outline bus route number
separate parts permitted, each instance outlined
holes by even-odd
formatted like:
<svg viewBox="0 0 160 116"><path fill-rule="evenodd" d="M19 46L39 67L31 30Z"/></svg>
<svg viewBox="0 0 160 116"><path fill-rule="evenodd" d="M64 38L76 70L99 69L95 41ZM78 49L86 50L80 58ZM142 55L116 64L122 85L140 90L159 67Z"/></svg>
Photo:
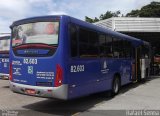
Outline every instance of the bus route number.
<svg viewBox="0 0 160 116"><path fill-rule="evenodd" d="M24 59L23 62L25 64L37 64L37 59Z"/></svg>
<svg viewBox="0 0 160 116"><path fill-rule="evenodd" d="M71 68L71 72L83 72L84 70L84 65L79 65L75 66L77 65L72 65Z"/></svg>

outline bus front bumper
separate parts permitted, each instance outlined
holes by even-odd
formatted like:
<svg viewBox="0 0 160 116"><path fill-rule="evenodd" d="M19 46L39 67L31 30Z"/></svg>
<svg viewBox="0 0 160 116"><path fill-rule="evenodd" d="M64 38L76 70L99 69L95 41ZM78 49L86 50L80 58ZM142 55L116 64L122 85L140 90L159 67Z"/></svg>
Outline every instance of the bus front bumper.
<svg viewBox="0 0 160 116"><path fill-rule="evenodd" d="M46 87L34 86L21 84L15 83L10 81L10 89L15 92L28 95L36 96L41 97L52 98L56 98L66 100L68 99L68 85L66 84L64 84L58 87ZM25 90L34 90L34 94L33 92L31 93L29 93Z"/></svg>

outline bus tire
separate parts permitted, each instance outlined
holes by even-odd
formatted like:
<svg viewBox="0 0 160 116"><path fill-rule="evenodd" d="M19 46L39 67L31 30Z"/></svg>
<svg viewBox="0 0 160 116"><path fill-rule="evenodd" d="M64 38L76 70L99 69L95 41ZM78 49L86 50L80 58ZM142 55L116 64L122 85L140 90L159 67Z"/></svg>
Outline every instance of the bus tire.
<svg viewBox="0 0 160 116"><path fill-rule="evenodd" d="M111 93L113 97L114 96L117 95L119 92L121 84L120 79L121 78L117 75L115 75L113 80Z"/></svg>

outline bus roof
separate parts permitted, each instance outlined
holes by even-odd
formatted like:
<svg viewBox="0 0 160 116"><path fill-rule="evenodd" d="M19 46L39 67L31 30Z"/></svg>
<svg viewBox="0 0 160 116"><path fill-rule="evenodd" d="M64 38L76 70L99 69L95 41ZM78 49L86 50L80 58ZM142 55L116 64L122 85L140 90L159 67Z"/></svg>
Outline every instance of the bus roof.
<svg viewBox="0 0 160 116"><path fill-rule="evenodd" d="M12 27L16 26L30 22L31 23L40 21L44 20L42 21L49 21L58 20L62 18L68 19L69 20L73 23L75 23L81 26L89 28L92 30L93 30L104 33L105 35L105 33L109 35L118 39L121 39L131 41L134 46L136 46L146 43L146 42L140 39L138 39L134 37L129 36L115 31L110 30L105 28L105 29L101 27L99 27L93 24L77 19L70 16L64 15L50 15L48 16L42 16L29 18L20 20L13 22L13 24L9 27L13 28Z"/></svg>
<svg viewBox="0 0 160 116"><path fill-rule="evenodd" d="M8 35L6 36L0 36L0 40L10 39L10 36Z"/></svg>

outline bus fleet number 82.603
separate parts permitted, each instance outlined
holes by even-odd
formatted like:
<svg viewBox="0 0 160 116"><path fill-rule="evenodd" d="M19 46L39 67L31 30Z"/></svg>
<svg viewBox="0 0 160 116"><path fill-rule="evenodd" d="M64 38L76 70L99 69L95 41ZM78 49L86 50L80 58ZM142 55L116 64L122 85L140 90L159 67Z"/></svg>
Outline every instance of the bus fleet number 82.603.
<svg viewBox="0 0 160 116"><path fill-rule="evenodd" d="M69 71L74 72L84 72L84 65L72 65L71 68L71 70Z"/></svg>

